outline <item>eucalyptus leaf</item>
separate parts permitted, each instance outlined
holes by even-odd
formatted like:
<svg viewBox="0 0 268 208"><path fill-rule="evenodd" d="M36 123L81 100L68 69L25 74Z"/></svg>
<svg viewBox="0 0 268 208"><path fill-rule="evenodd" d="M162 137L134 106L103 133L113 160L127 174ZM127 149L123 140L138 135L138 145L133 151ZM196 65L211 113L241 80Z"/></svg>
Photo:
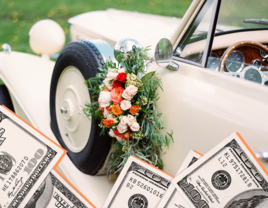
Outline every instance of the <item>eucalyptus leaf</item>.
<svg viewBox="0 0 268 208"><path fill-rule="evenodd" d="M156 71L153 71L146 74L146 75L141 78L141 80L144 84L145 83L154 75Z"/></svg>

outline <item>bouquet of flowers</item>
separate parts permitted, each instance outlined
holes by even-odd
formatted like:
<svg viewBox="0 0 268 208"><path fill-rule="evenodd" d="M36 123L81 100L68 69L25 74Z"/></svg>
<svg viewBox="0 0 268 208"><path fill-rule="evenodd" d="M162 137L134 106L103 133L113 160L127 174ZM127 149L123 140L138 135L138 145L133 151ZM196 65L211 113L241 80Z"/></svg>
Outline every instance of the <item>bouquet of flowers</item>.
<svg viewBox="0 0 268 208"><path fill-rule="evenodd" d="M168 146L172 137L172 133L168 133L164 136L161 130L164 129L163 122L161 118L161 113L157 113L155 104L158 99L157 89L161 87L161 81L156 75L155 71L147 73L145 71L149 58L147 54L148 47L144 49L133 46L132 52L120 53L116 58L119 63L115 63L110 60L107 61L104 69L99 69L101 72L94 77L86 81L89 89L92 93L93 102L86 104L83 111L87 117L93 116L101 121L99 125L102 129L101 134L109 134L113 138L112 147L112 151L107 161L108 174L112 174L118 172L126 162L128 157L133 155L161 169L163 168L163 163L160 156L163 145Z"/></svg>

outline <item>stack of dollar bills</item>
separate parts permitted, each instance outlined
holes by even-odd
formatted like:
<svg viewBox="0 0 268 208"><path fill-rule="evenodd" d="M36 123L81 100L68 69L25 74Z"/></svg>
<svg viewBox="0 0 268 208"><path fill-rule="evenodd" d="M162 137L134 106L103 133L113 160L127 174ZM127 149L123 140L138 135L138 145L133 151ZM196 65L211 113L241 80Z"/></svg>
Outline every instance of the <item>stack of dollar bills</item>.
<svg viewBox="0 0 268 208"><path fill-rule="evenodd" d="M60 173L56 168L57 165L65 155L66 151L57 144L48 138L40 132L31 126L5 107L0 106L0 208L87 208L96 207L87 199L68 181Z"/></svg>
<svg viewBox="0 0 268 208"><path fill-rule="evenodd" d="M261 208L268 207L268 173L255 156L238 132L233 134L223 141L204 156L195 151L190 151L177 173L174 177L135 157L130 157L118 178L106 201L102 208Z"/></svg>

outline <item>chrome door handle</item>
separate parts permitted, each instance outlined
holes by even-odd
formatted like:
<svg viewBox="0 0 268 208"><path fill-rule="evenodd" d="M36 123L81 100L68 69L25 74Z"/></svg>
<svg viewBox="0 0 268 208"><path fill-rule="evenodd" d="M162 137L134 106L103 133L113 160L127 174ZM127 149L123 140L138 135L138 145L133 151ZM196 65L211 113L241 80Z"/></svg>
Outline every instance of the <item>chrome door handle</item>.
<svg viewBox="0 0 268 208"><path fill-rule="evenodd" d="M261 161L267 162L268 164L268 151L258 151L260 152L255 152L256 157Z"/></svg>

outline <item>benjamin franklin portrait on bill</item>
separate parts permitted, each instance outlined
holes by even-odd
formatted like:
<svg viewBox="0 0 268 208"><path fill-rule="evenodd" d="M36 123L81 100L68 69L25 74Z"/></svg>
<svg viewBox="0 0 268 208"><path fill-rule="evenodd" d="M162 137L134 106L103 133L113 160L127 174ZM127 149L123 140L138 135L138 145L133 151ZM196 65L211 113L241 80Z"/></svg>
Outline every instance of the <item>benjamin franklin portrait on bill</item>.
<svg viewBox="0 0 268 208"><path fill-rule="evenodd" d="M49 174L39 187L27 204L25 207L26 208L47 208L48 205L52 197L53 193L53 186L50 174Z"/></svg>
<svg viewBox="0 0 268 208"><path fill-rule="evenodd" d="M229 202L225 208L268 208L268 193L262 190L252 190L243 193L235 197Z"/></svg>

